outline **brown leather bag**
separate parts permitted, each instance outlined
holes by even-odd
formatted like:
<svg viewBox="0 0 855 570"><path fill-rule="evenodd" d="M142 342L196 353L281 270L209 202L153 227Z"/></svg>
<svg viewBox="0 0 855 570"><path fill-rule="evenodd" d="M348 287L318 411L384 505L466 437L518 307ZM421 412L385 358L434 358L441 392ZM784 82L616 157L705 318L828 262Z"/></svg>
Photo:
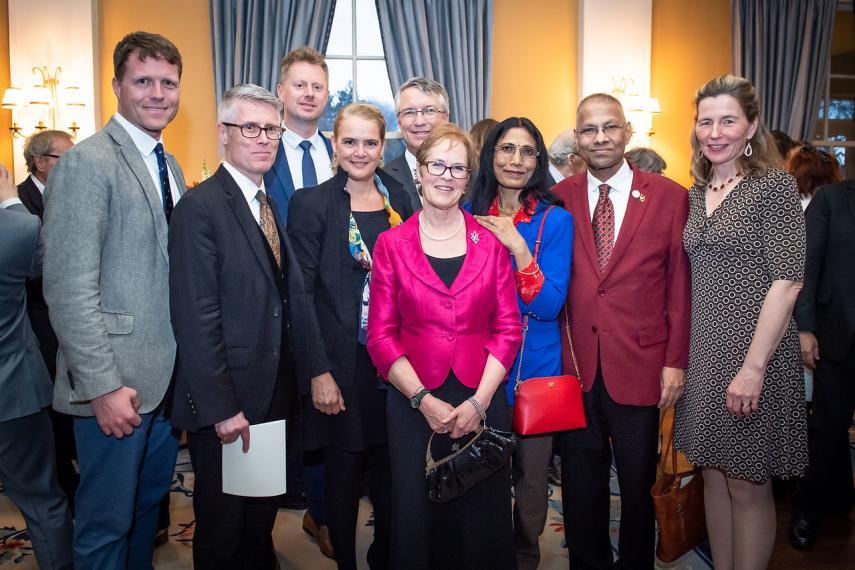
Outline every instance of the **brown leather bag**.
<svg viewBox="0 0 855 570"><path fill-rule="evenodd" d="M677 473L677 452L673 446L673 426L668 439L668 446L662 448L658 469L658 477L651 490L658 527L658 539L655 557L662 562L673 562L703 542L707 535L705 520L703 481L700 468L681 473ZM671 458L671 472L667 473L667 463L669 454ZM682 478L693 476L685 485L681 486Z"/></svg>

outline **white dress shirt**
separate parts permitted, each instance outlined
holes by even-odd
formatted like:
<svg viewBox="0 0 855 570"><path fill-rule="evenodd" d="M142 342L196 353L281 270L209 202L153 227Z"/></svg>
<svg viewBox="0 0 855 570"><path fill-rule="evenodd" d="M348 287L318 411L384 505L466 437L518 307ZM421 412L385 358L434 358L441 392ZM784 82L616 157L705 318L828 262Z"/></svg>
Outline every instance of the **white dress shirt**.
<svg viewBox="0 0 855 570"><path fill-rule="evenodd" d="M17 197L12 197L0 202L0 209L5 209L17 204L23 204L21 200Z"/></svg>
<svg viewBox="0 0 855 570"><path fill-rule="evenodd" d="M118 112L113 116L121 126L127 131L141 155L152 179L154 186L158 191L162 204L163 202L163 192L161 186L157 157L154 150L158 142L163 143L162 138L156 139L123 117ZM175 178L167 161L167 169L173 203L174 206L181 197ZM165 145L164 146L164 152L166 152Z"/></svg>
<svg viewBox="0 0 855 570"><path fill-rule="evenodd" d="M553 179L556 183L563 181L566 177L550 162L548 164L548 170Z"/></svg>
<svg viewBox="0 0 855 570"><path fill-rule="evenodd" d="M38 178L31 174L30 177L31 180L35 185L41 194L43 195L45 190L45 186Z"/></svg>
<svg viewBox="0 0 855 570"><path fill-rule="evenodd" d="M317 130L307 139L286 128L282 133L281 143L286 154L287 163L290 171L295 190L303 188L302 163L304 151L299 145L303 140L309 140L312 144L310 155L314 164L318 185L332 178L331 161L324 141Z"/></svg>
<svg viewBox="0 0 855 570"><path fill-rule="evenodd" d="M410 173L415 183L417 180L417 175L416 173L418 165L415 155L411 153L407 148L405 151L405 158L408 165Z"/></svg>
<svg viewBox="0 0 855 570"><path fill-rule="evenodd" d="M624 159L623 164L611 178L605 181L601 181L588 172L587 174L589 211L592 221L594 212L599 196L599 186L604 183L610 185L609 197L613 204L615 219L614 236L616 242L625 215L630 197L633 177L632 170Z"/></svg>
<svg viewBox="0 0 855 570"><path fill-rule="evenodd" d="M259 190L264 191L264 184L263 179L260 187L258 186L245 175L229 163L224 161L223 165L232 177L240 189L245 199L256 222L260 225L260 202L256 199L256 195Z"/></svg>

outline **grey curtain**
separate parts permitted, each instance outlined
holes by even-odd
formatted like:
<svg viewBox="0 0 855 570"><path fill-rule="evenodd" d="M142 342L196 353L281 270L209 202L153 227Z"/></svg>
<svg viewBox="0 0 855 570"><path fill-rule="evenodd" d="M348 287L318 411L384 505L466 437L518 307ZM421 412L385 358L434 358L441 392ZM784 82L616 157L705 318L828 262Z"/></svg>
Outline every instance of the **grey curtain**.
<svg viewBox="0 0 855 570"><path fill-rule="evenodd" d="M314 47L324 54L332 22L336 0L210 0L213 61L217 104L221 101L223 92L234 85L248 82L260 85L275 92L280 62L283 55L292 49L306 45Z"/></svg>
<svg viewBox="0 0 855 570"><path fill-rule="evenodd" d="M394 92L411 76L424 76L438 81L448 90L450 101L450 120L466 129L479 120L489 116L493 7L493 0L376 0L384 50L391 83Z"/></svg>
<svg viewBox="0 0 855 570"><path fill-rule="evenodd" d="M735 73L751 81L756 88L761 101L761 110L764 122L771 129L779 129L798 139L811 140L814 136L818 107L828 76L831 40L837 0L731 0L733 31L733 53Z"/></svg>

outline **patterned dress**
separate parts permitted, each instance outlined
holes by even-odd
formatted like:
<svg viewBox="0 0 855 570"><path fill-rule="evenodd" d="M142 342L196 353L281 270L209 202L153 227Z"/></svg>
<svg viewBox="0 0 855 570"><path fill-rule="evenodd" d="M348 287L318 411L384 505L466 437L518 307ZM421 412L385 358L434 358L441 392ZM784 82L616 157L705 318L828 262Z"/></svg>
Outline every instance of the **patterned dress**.
<svg viewBox="0 0 855 570"><path fill-rule="evenodd" d="M719 468L729 476L761 483L773 477L787 478L803 474L808 459L802 366L797 329L792 319L765 372L758 410L747 418L732 417L725 408L727 387L742 365L755 331L762 304L773 280L802 281L805 256L805 226L794 178L780 170L770 169L766 176L749 176L741 180L710 217L706 217L705 200L706 187L696 185L689 190L690 210L683 241L692 267L692 298L690 352L685 391L676 408L675 445L696 466Z"/></svg>

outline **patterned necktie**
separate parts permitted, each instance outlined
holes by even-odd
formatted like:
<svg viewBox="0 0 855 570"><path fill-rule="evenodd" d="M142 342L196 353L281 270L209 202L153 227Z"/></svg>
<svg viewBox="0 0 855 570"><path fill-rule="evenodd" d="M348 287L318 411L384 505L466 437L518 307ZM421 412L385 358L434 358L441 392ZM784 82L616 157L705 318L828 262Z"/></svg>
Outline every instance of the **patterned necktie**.
<svg viewBox="0 0 855 570"><path fill-rule="evenodd" d="M162 143L158 142L154 149L156 155L161 186L163 206L167 222L169 224L173 207L173 202L168 174L168 170Z"/></svg>
<svg viewBox="0 0 855 570"><path fill-rule="evenodd" d="M613 250L614 245L615 227L615 217L613 204L608 195L611 188L606 184L602 184L598 187L600 194L594 210L592 222L595 246L598 259L600 272L603 273L607 265Z"/></svg>
<svg viewBox="0 0 855 570"><path fill-rule="evenodd" d="M298 146L303 149L302 164L302 187L313 187L318 185L315 167L310 152L313 144L308 140L303 140Z"/></svg>
<svg viewBox="0 0 855 570"><path fill-rule="evenodd" d="M273 253L275 259L278 266L281 267L281 258L280 241L278 232L268 200L267 196L264 191L259 190L255 197L260 202L260 225L263 233Z"/></svg>

